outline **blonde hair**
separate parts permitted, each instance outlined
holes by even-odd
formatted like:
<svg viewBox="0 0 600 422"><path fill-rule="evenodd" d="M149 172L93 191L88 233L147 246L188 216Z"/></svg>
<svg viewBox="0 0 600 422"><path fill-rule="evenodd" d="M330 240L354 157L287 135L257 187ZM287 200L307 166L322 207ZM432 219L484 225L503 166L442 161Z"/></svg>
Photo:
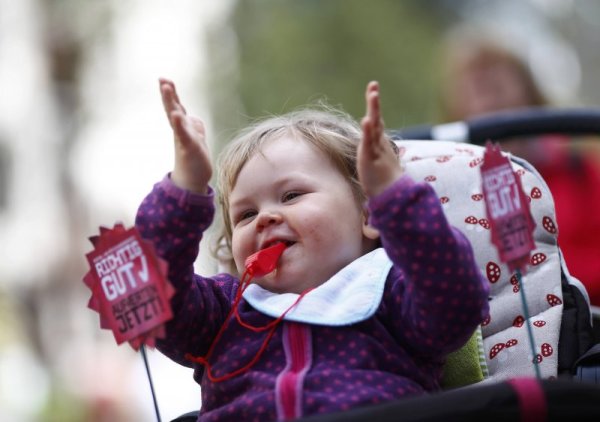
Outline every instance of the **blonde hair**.
<svg viewBox="0 0 600 422"><path fill-rule="evenodd" d="M356 121L344 112L323 106L323 110L319 109L303 109L279 116L270 117L251 125L236 136L225 148L219 156L217 168L217 194L223 220L223 230L217 249L217 256L221 255L221 259L226 259L220 253L225 246L229 255L231 251L232 225L229 215L229 195L235 186L239 174L245 163L256 153L260 152L265 142L279 139L285 136L292 136L305 141L314 146L327 155L333 164L348 181L354 194L357 206L361 207L366 198L358 178L356 167L356 158L357 148L362 136L362 130Z"/></svg>

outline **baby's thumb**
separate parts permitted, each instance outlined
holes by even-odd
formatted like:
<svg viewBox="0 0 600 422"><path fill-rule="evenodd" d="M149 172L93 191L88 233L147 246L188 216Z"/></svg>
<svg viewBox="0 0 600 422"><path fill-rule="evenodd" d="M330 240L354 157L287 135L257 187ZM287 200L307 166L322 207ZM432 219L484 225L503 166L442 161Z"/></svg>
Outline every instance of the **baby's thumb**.
<svg viewBox="0 0 600 422"><path fill-rule="evenodd" d="M184 145L188 143L190 138L187 119L186 116L179 112L172 112L169 116L170 121L174 135L175 141Z"/></svg>
<svg viewBox="0 0 600 422"><path fill-rule="evenodd" d="M203 122L200 118L194 117L192 115L191 119L191 123L195 131L196 131L203 135L205 134L205 126Z"/></svg>

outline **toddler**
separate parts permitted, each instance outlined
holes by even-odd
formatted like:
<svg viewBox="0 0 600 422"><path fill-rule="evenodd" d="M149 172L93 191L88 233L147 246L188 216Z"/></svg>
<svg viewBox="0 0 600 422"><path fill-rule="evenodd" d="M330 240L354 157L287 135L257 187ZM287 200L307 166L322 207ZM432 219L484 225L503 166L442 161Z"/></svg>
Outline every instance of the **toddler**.
<svg viewBox="0 0 600 422"><path fill-rule="evenodd" d="M218 169L218 199L222 209L226 242L236 270L210 277L194 274L193 266L202 234L213 220L215 194L208 184L213 173L202 122L186 113L170 80L159 80L164 108L175 135L175 169L154 187L139 208L136 225L144 237L154 242L159 254L169 262L169 279L178 291L171 301L175 317L167 325L167 337L157 342L158 349L181 365L194 366L194 378L201 386L202 404L198 421L244 421L289 420L308 415L345 410L437 390L446 355L462 346L488 313L488 287L476 265L469 241L457 230L449 226L436 195L427 183L417 183L404 175L392 142L384 134L377 82L368 83L366 94L367 112L360 125L341 112L305 110L266 119L243 131L221 154ZM284 249L272 273L259 275L248 285L243 276L247 258L258 251L277 245Z"/></svg>

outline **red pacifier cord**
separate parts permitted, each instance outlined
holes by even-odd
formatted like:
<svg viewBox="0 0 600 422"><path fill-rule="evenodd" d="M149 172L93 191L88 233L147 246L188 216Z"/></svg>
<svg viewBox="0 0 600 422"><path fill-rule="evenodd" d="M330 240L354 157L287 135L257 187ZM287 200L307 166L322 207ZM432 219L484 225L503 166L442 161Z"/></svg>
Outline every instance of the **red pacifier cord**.
<svg viewBox="0 0 600 422"><path fill-rule="evenodd" d="M276 267L279 258L287 246L281 242L269 247L261 250L248 257L245 262L245 270L240 280L240 283L232 307L214 339L207 353L204 357L196 357L188 353L184 356L188 360L204 365L207 371L207 376L211 382L217 383L230 379L246 371L256 363L266 348L268 343L274 334L278 324L282 321L285 316L311 289L304 291L289 308L286 309L279 317L267 324L261 327L256 327L242 321L239 314L238 305L242 298L243 293L255 277L261 277L273 271ZM244 366L234 371L219 377L215 377L212 373L212 367L208 361L217 343L220 339L226 328L233 314L240 325L254 332L260 332L270 330L263 341L259 350L253 358Z"/></svg>

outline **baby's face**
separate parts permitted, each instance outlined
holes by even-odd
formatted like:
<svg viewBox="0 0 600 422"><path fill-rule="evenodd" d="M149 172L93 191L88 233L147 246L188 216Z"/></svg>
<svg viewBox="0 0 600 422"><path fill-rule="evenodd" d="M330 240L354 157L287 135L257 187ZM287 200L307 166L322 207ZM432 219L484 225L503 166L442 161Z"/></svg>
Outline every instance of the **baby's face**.
<svg viewBox="0 0 600 422"><path fill-rule="evenodd" d="M308 288L320 285L346 265L364 253L364 214L357 204L349 183L326 156L317 148L303 140L288 136L267 141L258 152L249 159L239 173L236 184L231 192L229 213L232 223L232 252L239 274L243 273L246 257L277 242L284 242L288 246L282 255L274 272L257 281L262 287L271 291L300 293Z"/></svg>

